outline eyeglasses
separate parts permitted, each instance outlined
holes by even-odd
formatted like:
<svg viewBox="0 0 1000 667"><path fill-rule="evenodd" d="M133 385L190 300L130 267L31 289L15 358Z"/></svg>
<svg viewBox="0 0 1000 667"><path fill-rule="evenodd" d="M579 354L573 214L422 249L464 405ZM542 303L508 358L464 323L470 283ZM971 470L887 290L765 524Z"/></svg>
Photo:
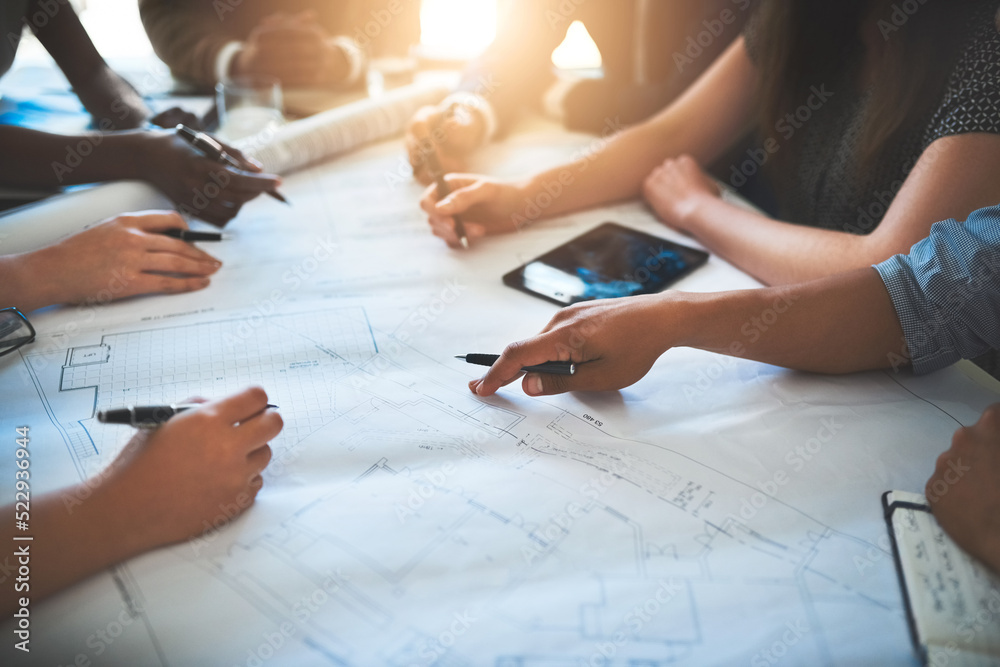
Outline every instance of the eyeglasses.
<svg viewBox="0 0 1000 667"><path fill-rule="evenodd" d="M0 309L0 358L35 340L36 333L34 328L22 313L16 308L10 308Z"/></svg>

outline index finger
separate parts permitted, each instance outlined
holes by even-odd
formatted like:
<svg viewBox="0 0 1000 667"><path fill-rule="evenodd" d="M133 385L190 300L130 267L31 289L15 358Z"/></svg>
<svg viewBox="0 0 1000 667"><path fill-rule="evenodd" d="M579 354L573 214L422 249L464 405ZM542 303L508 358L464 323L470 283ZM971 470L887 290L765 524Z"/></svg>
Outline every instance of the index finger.
<svg viewBox="0 0 1000 667"><path fill-rule="evenodd" d="M175 211L159 210L151 210L129 214L130 225L138 229L149 232L153 232L162 231L170 229L188 229L188 224L180 214Z"/></svg>
<svg viewBox="0 0 1000 667"><path fill-rule="evenodd" d="M429 185L421 198L420 205L423 210L430 215L442 215L441 211L437 207L437 203L447 198L456 196L460 194L464 197L467 193L465 191L468 187L476 184L478 180L477 177L463 174L448 174L444 176L451 192L448 196L441 196L436 182ZM455 211L459 213L462 211Z"/></svg>
<svg viewBox="0 0 1000 667"><path fill-rule="evenodd" d="M491 396L501 387L517 379L523 372L522 367L542 364L551 361L557 361L561 360L556 346L558 341L556 334L552 333L544 333L528 339L510 344L504 350L500 357L487 372L476 389L476 394L480 396Z"/></svg>
<svg viewBox="0 0 1000 667"><path fill-rule="evenodd" d="M260 387L250 387L238 393L210 404L227 424L235 424L249 419L265 410L269 399L264 389Z"/></svg>
<svg viewBox="0 0 1000 667"><path fill-rule="evenodd" d="M238 149L220 141L219 143L228 154L242 164L245 170L258 173L263 172L263 166L259 161L254 158L246 156L242 151Z"/></svg>

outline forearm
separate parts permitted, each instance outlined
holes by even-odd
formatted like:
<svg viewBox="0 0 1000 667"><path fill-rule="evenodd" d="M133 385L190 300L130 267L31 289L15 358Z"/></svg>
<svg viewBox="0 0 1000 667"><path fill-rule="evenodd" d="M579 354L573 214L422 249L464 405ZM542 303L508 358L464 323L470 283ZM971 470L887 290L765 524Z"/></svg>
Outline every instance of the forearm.
<svg viewBox="0 0 1000 667"><path fill-rule="evenodd" d="M885 247L884 236L861 236L844 232L816 228L774 220L732 204L713 196L701 197L682 224L708 249L766 284L773 285L793 284L821 278L842 272L865 268L884 260L894 254L906 252L910 246L904 239L895 247Z"/></svg>
<svg viewBox="0 0 1000 667"><path fill-rule="evenodd" d="M836 374L889 367L893 355L899 355L903 346L903 334L890 298L878 274L870 267L801 284L746 291L711 294L688 294L668 293L663 296L663 331L674 331L667 343L671 346L691 347L800 370Z"/></svg>
<svg viewBox="0 0 1000 667"><path fill-rule="evenodd" d="M130 507L116 502L111 493L99 483L94 489L82 484L43 496L30 504L29 531L15 530L15 506L0 508L7 520L6 542L27 549L28 554L19 565L26 565L30 573L21 581L11 578L0 612L7 616L18 606L19 598L26 597L33 604L87 577L151 548L144 533L135 530L123 517ZM13 541L14 537L30 535L33 539L29 541Z"/></svg>
<svg viewBox="0 0 1000 667"><path fill-rule="evenodd" d="M637 197L646 176L667 157L687 151L696 151L698 147L692 145L677 125L668 121L656 123L649 121L610 138L596 138L576 154L571 162L537 174L524 181L523 186L528 200L537 204L546 218L581 209ZM548 206L541 205L551 200Z"/></svg>
<svg viewBox="0 0 1000 667"><path fill-rule="evenodd" d="M18 127L2 126L0 130L0 143L9 155L17 155L20 159L0 161L0 183L16 186L61 186L145 177L141 156L145 139L143 132L125 132L115 133L97 132L79 135L58 135Z"/></svg>
<svg viewBox="0 0 1000 667"><path fill-rule="evenodd" d="M547 192L554 199L543 213L550 216L596 205L639 196L645 178L667 158L688 154L702 164L712 163L752 122L752 113L756 91L756 75L741 38L693 85L676 101L658 115L611 138L596 138L567 164L534 176L524 185L530 201L545 200L542 195ZM561 194L552 196L554 184L560 184ZM614 119L608 119L610 129L614 127Z"/></svg>
<svg viewBox="0 0 1000 667"><path fill-rule="evenodd" d="M131 85L110 69L95 47L70 5L61 5L45 24L35 27L37 37L64 73L83 104L99 124L104 121L109 126L101 129L129 129L141 126L150 113L141 97Z"/></svg>
<svg viewBox="0 0 1000 667"><path fill-rule="evenodd" d="M240 11L238 4L222 4L223 14L218 15L210 2L201 6L196 3L187 3L181 10L170 0L139 0L140 17L153 48L159 58L169 66L174 76L205 86L215 85L215 65L219 52L225 44L239 38L228 33L224 19L234 11Z"/></svg>

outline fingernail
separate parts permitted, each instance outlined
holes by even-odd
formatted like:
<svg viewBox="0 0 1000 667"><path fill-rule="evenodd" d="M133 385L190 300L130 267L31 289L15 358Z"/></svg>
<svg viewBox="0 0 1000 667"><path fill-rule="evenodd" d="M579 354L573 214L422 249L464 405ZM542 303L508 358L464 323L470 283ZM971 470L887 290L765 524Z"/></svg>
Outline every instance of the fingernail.
<svg viewBox="0 0 1000 667"><path fill-rule="evenodd" d="M203 288L208 286L210 284L210 280L208 278L204 278L198 280L197 284L199 288Z"/></svg>
<svg viewBox="0 0 1000 667"><path fill-rule="evenodd" d="M542 377L538 374L530 374L526 376L526 393L531 396L535 396L540 395L543 391Z"/></svg>

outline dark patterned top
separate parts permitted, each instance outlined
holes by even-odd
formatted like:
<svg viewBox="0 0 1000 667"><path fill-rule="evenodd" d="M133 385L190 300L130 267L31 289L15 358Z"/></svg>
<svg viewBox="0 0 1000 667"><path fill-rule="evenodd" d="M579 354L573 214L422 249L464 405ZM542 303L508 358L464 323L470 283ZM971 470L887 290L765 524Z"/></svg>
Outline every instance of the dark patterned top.
<svg viewBox="0 0 1000 667"><path fill-rule="evenodd" d="M782 119L775 126L774 138L779 144L790 143L795 151L791 168L773 170L772 179L781 217L794 222L822 228L868 234L880 223L895 193L899 191L907 175L930 144L942 137L967 133L1000 134L1000 33L997 26L998 0L984 1L971 8L961 48L939 104L932 112L905 125L866 168L859 168L858 152L870 97L868 93L855 91L846 74L842 80L813 88L802 101L803 106L792 110L793 120ZM752 24L746 31L747 47L752 59L755 55L755 31Z"/></svg>

